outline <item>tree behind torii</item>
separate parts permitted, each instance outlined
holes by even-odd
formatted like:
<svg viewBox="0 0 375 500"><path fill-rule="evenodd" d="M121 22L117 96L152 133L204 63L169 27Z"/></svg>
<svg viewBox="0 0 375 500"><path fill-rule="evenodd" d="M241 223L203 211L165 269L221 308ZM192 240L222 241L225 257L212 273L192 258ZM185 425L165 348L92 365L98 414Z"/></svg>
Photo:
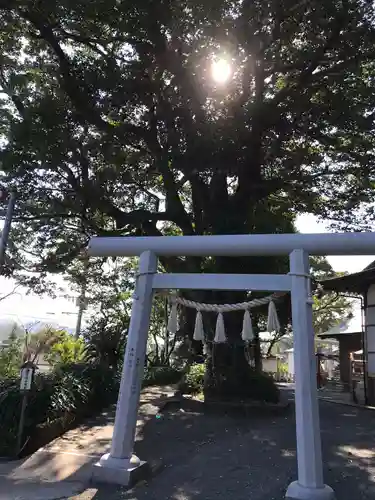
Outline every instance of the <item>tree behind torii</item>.
<svg viewBox="0 0 375 500"><path fill-rule="evenodd" d="M25 220L14 229L11 253L21 266L40 270L62 271L91 234L151 235L168 234L224 234L291 231L296 213L304 211L347 221L349 207L352 221L360 202L371 201L373 181L373 101L374 31L372 3L364 0L295 2L219 1L215 3L167 0L157 4L149 0L138 2L60 2L56 4L42 0L37 3L2 1L0 5L1 87L7 98L1 101L2 164L5 184L18 188L18 215ZM237 272L284 272L286 261L258 259L208 259L168 260L163 263L171 270ZM234 74L224 86L213 81L210 69L214 57L230 59Z"/></svg>

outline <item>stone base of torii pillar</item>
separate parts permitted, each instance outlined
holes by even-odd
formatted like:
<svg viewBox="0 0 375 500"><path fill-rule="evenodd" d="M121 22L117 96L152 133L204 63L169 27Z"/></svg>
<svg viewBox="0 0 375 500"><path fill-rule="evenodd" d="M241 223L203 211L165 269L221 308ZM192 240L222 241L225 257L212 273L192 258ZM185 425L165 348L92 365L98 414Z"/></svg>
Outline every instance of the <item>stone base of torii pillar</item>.
<svg viewBox="0 0 375 500"><path fill-rule="evenodd" d="M101 457L101 458L93 467L91 478L93 482L115 484L130 487L130 488L140 481L150 477L151 469L147 462L141 460L134 455L129 459L118 459L114 458L108 453Z"/></svg>
<svg viewBox="0 0 375 500"><path fill-rule="evenodd" d="M293 481L287 489L285 497L286 500L335 500L335 494L333 490L330 486L326 485L320 488L312 488L301 486L297 481Z"/></svg>

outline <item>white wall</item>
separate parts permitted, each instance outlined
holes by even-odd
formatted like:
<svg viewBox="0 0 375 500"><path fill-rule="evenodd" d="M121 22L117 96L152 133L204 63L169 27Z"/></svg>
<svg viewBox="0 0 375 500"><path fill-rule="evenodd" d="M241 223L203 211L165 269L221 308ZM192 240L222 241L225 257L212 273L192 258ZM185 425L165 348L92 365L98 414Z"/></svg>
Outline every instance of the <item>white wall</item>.
<svg viewBox="0 0 375 500"><path fill-rule="evenodd" d="M266 359L262 359L262 363L263 371L271 373L276 373L277 371L277 359L275 358L264 358Z"/></svg>
<svg viewBox="0 0 375 500"><path fill-rule="evenodd" d="M294 371L295 373L294 366L294 352L295 351L291 350L292 351L287 353L288 359L287 357L288 371L288 375L292 377L294 377Z"/></svg>

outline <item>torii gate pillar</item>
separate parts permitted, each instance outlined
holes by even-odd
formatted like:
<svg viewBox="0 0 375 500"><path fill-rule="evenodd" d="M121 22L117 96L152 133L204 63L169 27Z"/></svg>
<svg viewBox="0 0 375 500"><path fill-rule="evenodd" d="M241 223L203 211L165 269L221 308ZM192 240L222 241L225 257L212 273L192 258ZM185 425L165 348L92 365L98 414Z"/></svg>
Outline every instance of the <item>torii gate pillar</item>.
<svg viewBox="0 0 375 500"><path fill-rule="evenodd" d="M316 379L316 372L313 324L309 256L305 250L294 250L290 255L290 274L292 278L292 317L294 344L295 392L295 402L298 472L298 480L291 483L287 489L286 498L292 500L334 500L334 493L331 487L324 484L321 445L319 414Z"/></svg>
<svg viewBox="0 0 375 500"><path fill-rule="evenodd" d="M259 289L291 291L294 340L296 426L297 444L298 479L287 487L286 496L287 500L334 500L334 491L323 482L323 473L317 393L310 288L310 271L308 259L309 253L313 255L373 255L375 248L375 233L344 233L340 234L300 234L162 237L116 238L94 238L90 241L89 254L96 256L141 256L139 270L126 351L111 451L96 464L94 476L107 482L129 485L132 474L142 467L142 463L132 455L145 353L153 290L169 283L169 288L192 288L207 289L207 281L212 284L214 279L216 289L251 289L255 282ZM290 276L270 275L263 276L229 275L211 275L209 280L203 275L156 275L157 256L222 256L285 255L290 255Z"/></svg>

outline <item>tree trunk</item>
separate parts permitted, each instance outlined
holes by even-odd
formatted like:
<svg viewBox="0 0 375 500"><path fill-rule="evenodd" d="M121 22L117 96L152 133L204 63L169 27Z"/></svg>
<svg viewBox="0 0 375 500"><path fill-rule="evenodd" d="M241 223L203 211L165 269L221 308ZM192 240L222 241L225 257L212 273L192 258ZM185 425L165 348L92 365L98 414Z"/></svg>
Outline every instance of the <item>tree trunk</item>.
<svg viewBox="0 0 375 500"><path fill-rule="evenodd" d="M254 386L255 374L261 372L262 367L259 334L257 323L262 314L257 309L257 313L253 315L254 342L249 345L243 341L241 336L244 311L224 313L224 319L227 342L220 344L213 343L217 317L217 313L203 313L204 328L207 342L205 387L204 388L205 400L238 400L252 398L257 390ZM194 266L189 266L188 272L238 273L259 271L258 259L224 258L218 258L211 260L209 266L202 265L199 269L193 269ZM184 307L181 311L181 321L180 340L185 339L184 344L187 364L199 361L202 357L202 343L192 341L196 311ZM224 291L210 291L188 290L183 292L184 297L199 302L222 304L227 303L232 304L248 300L246 292ZM266 266L263 258L262 265Z"/></svg>
<svg viewBox="0 0 375 500"><path fill-rule="evenodd" d="M249 381L254 371L254 349L242 340L241 336L243 317L243 311L224 313L224 319L227 342L218 344L213 342L217 317L217 313L207 313L203 315L206 336L208 340L207 344L206 365L206 371L204 393L206 400L217 400L226 401L234 399L247 399L251 394L252 388L249 392ZM205 302L218 303L234 303L246 301L246 293L230 292L211 292L206 295Z"/></svg>
<svg viewBox="0 0 375 500"><path fill-rule="evenodd" d="M262 372L262 361L261 344L260 335L259 337L260 331L259 325L260 317L259 310L252 315L253 326L254 340L252 344L252 357L254 370L257 372Z"/></svg>

